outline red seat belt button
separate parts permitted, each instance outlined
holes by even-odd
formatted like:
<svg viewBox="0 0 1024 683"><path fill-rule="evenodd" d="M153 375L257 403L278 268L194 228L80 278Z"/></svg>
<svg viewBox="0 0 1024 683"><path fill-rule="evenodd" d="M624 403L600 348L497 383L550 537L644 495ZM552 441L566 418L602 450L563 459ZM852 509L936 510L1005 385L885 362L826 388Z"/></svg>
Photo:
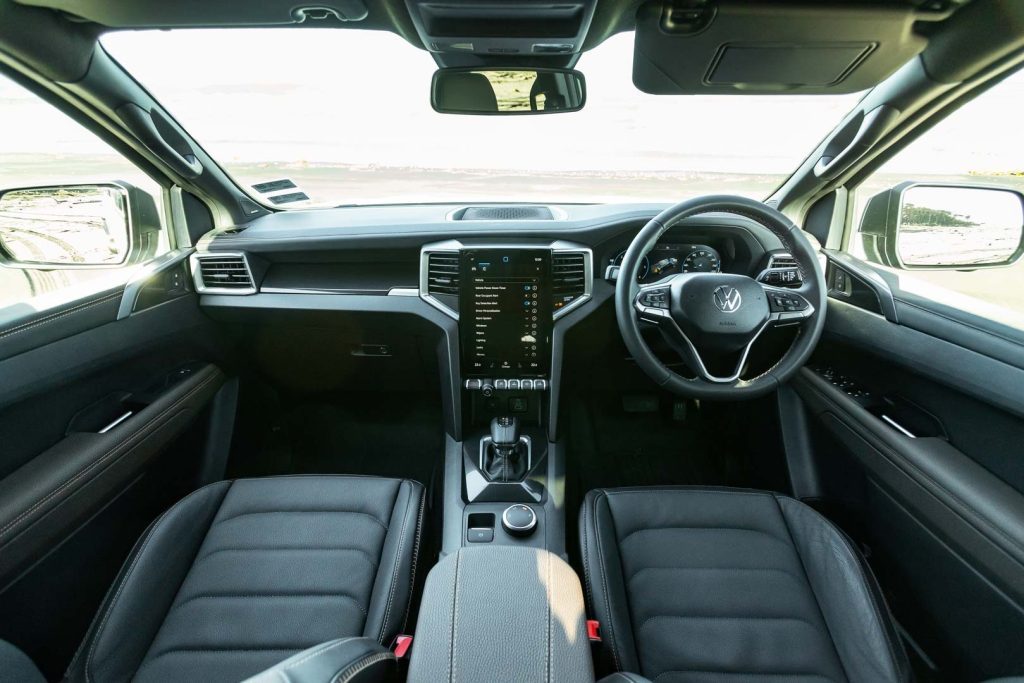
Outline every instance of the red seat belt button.
<svg viewBox="0 0 1024 683"><path fill-rule="evenodd" d="M600 633L600 623L596 620L587 620L586 624L588 637L591 642L601 642L602 640Z"/></svg>
<svg viewBox="0 0 1024 683"><path fill-rule="evenodd" d="M397 659L404 659L408 654L413 641L413 637L408 635L399 635L396 638L392 649Z"/></svg>

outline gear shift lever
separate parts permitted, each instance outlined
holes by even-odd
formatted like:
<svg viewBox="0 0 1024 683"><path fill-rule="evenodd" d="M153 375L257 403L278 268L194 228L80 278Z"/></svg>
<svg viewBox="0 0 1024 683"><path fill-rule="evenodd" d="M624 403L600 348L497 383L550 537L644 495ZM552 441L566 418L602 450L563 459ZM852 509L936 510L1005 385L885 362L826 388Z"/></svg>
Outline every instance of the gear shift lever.
<svg viewBox="0 0 1024 683"><path fill-rule="evenodd" d="M496 417L490 423L491 442L485 450L483 468L485 476L492 481L520 481L525 477L527 464L522 452L519 429L520 425L517 417Z"/></svg>
<svg viewBox="0 0 1024 683"><path fill-rule="evenodd" d="M506 454L513 449L519 444L519 420L515 417L497 417L491 420L490 427L491 439L496 451Z"/></svg>

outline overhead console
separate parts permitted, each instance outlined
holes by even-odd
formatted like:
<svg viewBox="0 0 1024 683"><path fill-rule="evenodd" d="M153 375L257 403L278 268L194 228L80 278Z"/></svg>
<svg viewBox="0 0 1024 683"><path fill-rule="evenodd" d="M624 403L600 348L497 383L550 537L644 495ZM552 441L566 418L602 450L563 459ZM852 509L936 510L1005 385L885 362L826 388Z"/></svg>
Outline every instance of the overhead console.
<svg viewBox="0 0 1024 683"><path fill-rule="evenodd" d="M740 0L666 0L645 4L638 13L636 24L633 81L640 90L653 94L852 93L872 87L924 50L928 41L919 30L921 23L946 20L955 4L942 1L915 6L909 3L827 3L808 2L783 4Z"/></svg>
<svg viewBox="0 0 1024 683"><path fill-rule="evenodd" d="M547 0L503 0L453 3L428 0L407 0L410 16L423 44L442 66L476 66L506 57L515 58L517 64L524 65L524 58L555 58L550 66L569 66L581 50L596 7L596 0L570 0L566 2L551 2Z"/></svg>

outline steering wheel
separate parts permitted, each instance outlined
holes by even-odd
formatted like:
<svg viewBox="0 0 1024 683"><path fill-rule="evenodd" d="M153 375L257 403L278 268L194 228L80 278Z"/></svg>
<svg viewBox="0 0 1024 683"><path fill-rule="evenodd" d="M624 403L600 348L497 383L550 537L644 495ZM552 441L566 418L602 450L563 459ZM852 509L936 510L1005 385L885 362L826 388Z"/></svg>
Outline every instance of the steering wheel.
<svg viewBox="0 0 1024 683"><path fill-rule="evenodd" d="M747 399L766 394L791 378L808 359L819 340L824 323L827 293L823 272L814 247L804 234L781 213L762 203L742 197L721 195L695 198L666 209L644 226L634 239L623 258L616 285L615 300L618 325L625 344L641 369L661 386L677 394L698 399ZM798 288L775 287L744 275L725 273L681 273L650 284L637 284L641 261L665 232L692 216L712 212L734 213L753 220L775 233L795 261L802 281ZM786 353L768 370L751 379L740 379L753 343L771 326L799 325L799 332ZM690 379L673 371L654 354L642 337L640 320L655 325L696 376ZM739 356L730 374L713 374L706 359L713 357L719 361Z"/></svg>

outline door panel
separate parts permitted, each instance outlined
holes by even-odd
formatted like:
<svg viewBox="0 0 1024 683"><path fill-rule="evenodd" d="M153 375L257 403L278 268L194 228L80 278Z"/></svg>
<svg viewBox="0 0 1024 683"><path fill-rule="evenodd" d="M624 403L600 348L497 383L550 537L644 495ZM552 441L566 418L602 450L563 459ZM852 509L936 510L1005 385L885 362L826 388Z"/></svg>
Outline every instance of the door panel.
<svg viewBox="0 0 1024 683"><path fill-rule="evenodd" d="M158 513L197 485L208 433L225 429L210 422L209 407L225 380L225 356L215 326L202 314L191 285L184 256L122 288L101 293L76 304L8 324L0 339L0 609L4 616L0 636L29 654L50 677L59 677L139 531ZM229 432L234 414L221 416ZM132 307L120 305L131 296Z"/></svg>
<svg viewBox="0 0 1024 683"><path fill-rule="evenodd" d="M832 291L824 337L814 358L793 383L811 417L822 500L869 549L898 619L946 679L971 680L1024 673L1024 450L1024 349L1016 332L989 321L982 324L899 290L882 270L876 278L859 278L857 284L874 290L875 296L858 300L892 300L892 316L873 312ZM830 285L841 262L831 262Z"/></svg>
<svg viewBox="0 0 1024 683"><path fill-rule="evenodd" d="M66 436L0 481L0 582L12 577L19 570L57 545L86 519L138 477L161 451L188 426L223 383L224 375L212 364L194 364L170 373L158 390L144 393L117 392L101 402L86 420L73 420Z"/></svg>

